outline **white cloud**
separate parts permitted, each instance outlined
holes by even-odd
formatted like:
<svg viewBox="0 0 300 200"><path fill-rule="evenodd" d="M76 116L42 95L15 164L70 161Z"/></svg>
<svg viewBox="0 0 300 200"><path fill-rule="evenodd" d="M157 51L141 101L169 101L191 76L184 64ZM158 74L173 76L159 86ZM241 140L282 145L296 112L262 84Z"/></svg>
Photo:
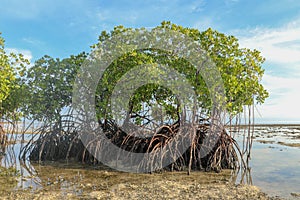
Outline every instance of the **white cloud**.
<svg viewBox="0 0 300 200"><path fill-rule="evenodd" d="M300 98L300 94L298 93L287 93L284 97L280 98L280 103L276 104L274 104L271 99L268 101L273 103L269 103L267 103L258 107L261 118L262 116L261 120L271 120L269 119L276 121L280 120L281 121L292 121L290 120L296 121L300 121L299 117L300 107L298 106Z"/></svg>
<svg viewBox="0 0 300 200"><path fill-rule="evenodd" d="M241 31L240 36L241 34L240 41L241 46L249 48L255 48L261 51L263 55L269 61L282 64L287 64L296 63L300 62L300 20L296 20L291 22L285 26L278 28L273 29L263 28L258 28L251 30L247 30L247 33L245 35L245 31Z"/></svg>
<svg viewBox="0 0 300 200"><path fill-rule="evenodd" d="M189 8L191 12L200 12L204 10L204 5L205 7L206 3L204 0L197 0L189 3Z"/></svg>
<svg viewBox="0 0 300 200"><path fill-rule="evenodd" d="M212 19L207 17L201 17L201 19L196 22L193 26L195 28L201 31L204 31L211 27L215 27L215 26Z"/></svg>
<svg viewBox="0 0 300 200"><path fill-rule="evenodd" d="M39 46L44 44L45 43L41 41L30 37L26 37L21 40L23 41L30 44Z"/></svg>
<svg viewBox="0 0 300 200"><path fill-rule="evenodd" d="M31 51L22 49L10 48L6 48L7 52L9 53L22 54L26 60L27 59L29 61L31 61L33 57Z"/></svg>
<svg viewBox="0 0 300 200"><path fill-rule="evenodd" d="M267 100L265 104L261 106L261 113L262 117L269 118L275 118L273 117L289 119L295 118L293 119L299 119L300 108L299 104L300 100L300 91L299 93L300 79L298 78L286 78L275 76L265 75L264 80L264 85L271 95L271 98Z"/></svg>
<svg viewBox="0 0 300 200"><path fill-rule="evenodd" d="M258 49L267 60L268 68L263 79L263 84L270 94L270 98L266 100L265 104L259 107L259 111L263 118L282 120L300 120L300 63L300 19L291 22L284 26L277 28L257 28L252 30L242 31L235 30L233 35L237 35L240 41L241 46L253 49ZM275 67L272 67L272 63Z"/></svg>
<svg viewBox="0 0 300 200"><path fill-rule="evenodd" d="M237 3L241 0L225 0L225 4L228 4L226 5L234 3Z"/></svg>

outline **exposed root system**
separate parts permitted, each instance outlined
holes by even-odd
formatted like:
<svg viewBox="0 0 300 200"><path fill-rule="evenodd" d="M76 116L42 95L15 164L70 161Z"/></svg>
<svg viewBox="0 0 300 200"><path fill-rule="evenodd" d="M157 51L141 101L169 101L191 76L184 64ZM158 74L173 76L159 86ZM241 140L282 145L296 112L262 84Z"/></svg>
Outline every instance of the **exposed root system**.
<svg viewBox="0 0 300 200"><path fill-rule="evenodd" d="M176 137L182 133L182 129L187 130L177 122L171 125L163 125L155 132L151 135L148 134L147 137L137 137L137 133L132 132L128 134L121 129L117 124L112 121L107 121L101 125L103 132L91 135L96 139L88 143L88 145L83 145L79 132L75 127L73 122L68 121L60 126L50 124L40 129L35 133L40 136L37 140L29 142L23 150L24 159L27 153L30 153L30 159L37 161L70 159L79 161L84 163L97 164L102 164L92 155L96 155L105 153L106 158L113 158L117 155L110 155L111 151L104 151L105 147L105 141L109 141L125 151L136 153L149 153L158 152L163 149L170 154L174 156L174 160L168 165L164 167L162 162L160 166L154 166L154 161L157 161L156 154L151 154L148 159L140 161L133 160L136 158L127 158L129 167L133 163L138 163L138 168L149 169L146 171L156 171L160 169L173 171L174 170L205 170L209 171L213 170L217 172L223 169L235 169L240 167L240 163L243 163L243 158L239 148L236 142L227 132L222 126L219 131L212 134L210 125L208 121L202 122L188 129L189 131L182 137ZM178 157L180 145L187 137L189 140L188 148ZM92 149L93 153L88 152Z"/></svg>

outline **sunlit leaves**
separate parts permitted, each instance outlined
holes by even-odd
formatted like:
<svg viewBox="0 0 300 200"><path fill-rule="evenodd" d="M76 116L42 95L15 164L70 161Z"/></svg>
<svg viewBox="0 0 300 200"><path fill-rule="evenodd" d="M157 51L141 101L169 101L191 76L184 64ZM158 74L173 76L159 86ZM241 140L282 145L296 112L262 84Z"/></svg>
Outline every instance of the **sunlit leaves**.
<svg viewBox="0 0 300 200"><path fill-rule="evenodd" d="M211 29L201 32L197 29L187 28L168 22L162 22L162 24L152 30L163 28L181 33L190 38L198 44L205 50L205 54L210 57L217 67L220 72L225 88L225 100L227 110L232 114L236 114L243 111L243 106L255 104L253 102L262 103L268 97L268 93L260 82L264 73L262 65L265 60L261 55L259 51L239 47L238 39L233 36L229 36ZM26 105L23 110L31 117L39 120L46 118L49 120L57 120L60 116L62 109L71 105L72 91L75 78L79 68L88 56L84 53L64 59L56 59L46 56L36 61L34 65L27 73L26 87L28 90L28 96ZM199 107L206 111L210 110L212 105L210 93L203 78L189 61L171 52L155 48L138 49L129 51L122 49L124 47L117 42L114 50L110 45L105 47L111 51L127 52L113 61L106 70L99 81L95 96L96 102L96 111L99 119L105 119L111 117L110 109L110 99L115 87L123 76L132 69L139 66L159 64L171 68L184 75L189 82L196 94L199 102ZM130 99L128 107L129 113L139 115L145 106L157 106L156 113L160 109L164 110L167 116L176 119L180 110L179 102L175 94L168 88L162 87L159 81L151 83L137 89ZM11 66L11 58L22 68L24 65L22 56L11 56L4 53L3 40L0 36L0 63L1 70L0 79L1 83L0 88L0 102L7 98L12 88L10 83L16 79L15 73ZM117 26L110 32L103 31L98 39L98 43L92 46L93 50L104 44L106 40L110 39L117 35L122 36L120 42L124 42L128 39L129 35L137 35L141 32L147 32L145 28L135 29L122 26ZM155 40L160 39L155 35L150 37L149 46ZM88 58L92 61L98 54L92 54ZM111 58L102 58L107 62ZM21 69L19 75L24 74ZM154 69L150 72L156 73ZM173 39L180 40L180 37Z"/></svg>
<svg viewBox="0 0 300 200"><path fill-rule="evenodd" d="M233 36L227 36L211 29L201 32L199 40L203 49L207 51L210 56L216 64L221 73L224 84L225 85L227 101L227 109L230 113L235 114L243 111L243 105L254 105L254 98L257 103L263 103L268 96L268 92L264 88L260 82L264 73L262 65L265 60L261 55L259 51L239 47L238 40Z"/></svg>
<svg viewBox="0 0 300 200"><path fill-rule="evenodd" d="M253 102L262 103L268 97L268 93L264 88L260 82L264 73L262 65L265 60L261 55L259 51L239 47L238 39L233 36L229 36L211 29L201 32L197 29L187 28L168 22L162 22L162 24L155 28L162 28L180 32L191 38L197 42L212 60L216 65L221 74L225 89L226 107L229 112L234 115L243 111L243 106L255 104ZM189 61L172 54L172 52L166 52L162 50L149 48L144 50L136 50L123 55L112 63L104 74L98 86L96 99L97 101L98 117L107 117L107 113L109 106L109 99L112 91L120 78L127 72L134 67L141 65L157 63L165 65L174 69L185 76L190 82L196 92L200 106L205 110L211 109L211 101L209 91L202 76L198 74L196 70ZM153 101L156 104L162 105L169 115L174 116L179 111L174 105L178 104L177 100L173 93L167 90L160 90L158 84L149 84L138 89L133 96L129 106L130 112L137 113L142 110L145 103L150 106L154 106ZM134 32L138 29L126 28L122 26L117 26L110 32L103 32L99 37L99 43L93 46L97 47L107 40L118 34L126 38L129 32Z"/></svg>
<svg viewBox="0 0 300 200"><path fill-rule="evenodd" d="M0 32L0 118L4 116L11 118L12 117L17 118L20 113L16 112L20 106L23 99L23 91L24 87L23 86L24 82L23 78L25 74L26 66L29 66L29 61L22 56L24 55L20 54L8 53L5 51L4 40L1 36Z"/></svg>
<svg viewBox="0 0 300 200"><path fill-rule="evenodd" d="M28 70L27 77L28 96L26 105L23 109L29 117L39 120L46 120L50 121L60 119L61 111L71 105L72 98L72 90L73 84L75 80L76 75L81 65L84 61L87 56L86 52L81 54L60 60L59 58L55 59L47 55L37 60L34 65Z"/></svg>

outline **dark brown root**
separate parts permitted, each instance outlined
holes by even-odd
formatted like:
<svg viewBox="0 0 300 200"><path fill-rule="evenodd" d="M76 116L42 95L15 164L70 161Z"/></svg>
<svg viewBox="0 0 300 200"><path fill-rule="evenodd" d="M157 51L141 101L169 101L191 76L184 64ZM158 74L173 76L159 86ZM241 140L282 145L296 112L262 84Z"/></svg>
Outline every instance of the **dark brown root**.
<svg viewBox="0 0 300 200"><path fill-rule="evenodd" d="M4 154L5 152L5 147L7 143L8 139L3 127L2 126L0 123L0 155Z"/></svg>
<svg viewBox="0 0 300 200"><path fill-rule="evenodd" d="M138 153L146 153L157 152L164 148L170 155L174 155L174 161L165 167L162 162L160 166L154 166L154 160L159 159L156 157L149 157L146 161L140 162L138 167L152 171L152 169L173 170L203 170L209 171L213 170L217 172L223 169L234 169L239 168L239 161L243 159L238 146L234 139L229 135L222 126L218 132L211 133L211 127L207 121L203 121L193 127L194 133L185 134L192 140L190 145L180 156L178 148L184 138L176 139L176 135L180 133L182 126L177 122L171 125L163 125L150 137L145 138L136 136L133 132L129 134L125 133L117 124L112 121L106 121L102 126L106 138L121 149L131 152ZM54 125L55 128L50 124L39 131L40 136L36 141L32 141L23 149L23 155L30 153L30 159L36 161L57 160L70 159L79 161L84 163L95 164L100 164L93 155L98 155L102 152L105 152L105 156L110 157L110 151L105 151L104 141L94 135L94 139L84 146L76 129L69 121L63 126ZM128 158L128 166L136 162L134 157ZM86 149L94 149L92 154ZM112 159L116 155L111 155ZM163 157L164 155L158 155Z"/></svg>

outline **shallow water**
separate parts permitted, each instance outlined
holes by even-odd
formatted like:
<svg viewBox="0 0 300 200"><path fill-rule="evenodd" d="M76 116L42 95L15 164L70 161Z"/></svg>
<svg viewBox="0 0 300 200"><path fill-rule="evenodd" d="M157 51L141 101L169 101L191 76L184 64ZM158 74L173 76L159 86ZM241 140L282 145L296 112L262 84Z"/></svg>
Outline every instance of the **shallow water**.
<svg viewBox="0 0 300 200"><path fill-rule="evenodd" d="M265 192L269 194L276 195L287 198L292 198L291 193L300 193L300 145L292 147L284 145L282 144L300 144L299 138L300 134L298 127L269 127L267 128L262 128L257 130L254 136L257 136L254 141L252 152L252 159L250 163L252 168L251 173L253 184L261 188Z"/></svg>
<svg viewBox="0 0 300 200"><path fill-rule="evenodd" d="M286 147L279 145L272 145L271 147L267 144L255 144L255 148L253 148L252 154L253 160L252 158L251 164L252 168L251 173L253 181L253 184L258 186L265 192L269 194L287 197L289 197L291 193L300 193L300 150L292 147Z"/></svg>
<svg viewBox="0 0 300 200"><path fill-rule="evenodd" d="M22 143L18 143L8 147L6 156L1 161L1 165L7 167L15 165L22 175L18 180L17 185L12 185L12 189L24 189L29 192L44 188L51 190L61 191L61 193L72 193L79 196L88 191L101 190L112 190L115 184L127 182L131 182L136 184L146 180L158 181L163 180L179 180L194 181L205 184L208 183L224 183L232 181L240 182L241 178L235 179L231 172L226 170L220 174L210 173L193 172L191 176L187 176L186 172L174 173L152 174L131 174L120 172L115 172L103 167L99 169L91 166L86 166L74 163L59 162L50 162L39 165L33 164L28 161L25 164L19 161L18 156ZM278 196L290 199L294 197L290 193L300 193L300 147L296 145L288 146L290 144L300 144L300 127L275 127L257 127L254 136L254 141L252 149L252 158L250 162L251 170L250 176L248 175L246 183L251 183L259 187L265 192L271 196ZM28 140L33 136L29 134L23 139ZM241 140L242 136L237 138Z"/></svg>

